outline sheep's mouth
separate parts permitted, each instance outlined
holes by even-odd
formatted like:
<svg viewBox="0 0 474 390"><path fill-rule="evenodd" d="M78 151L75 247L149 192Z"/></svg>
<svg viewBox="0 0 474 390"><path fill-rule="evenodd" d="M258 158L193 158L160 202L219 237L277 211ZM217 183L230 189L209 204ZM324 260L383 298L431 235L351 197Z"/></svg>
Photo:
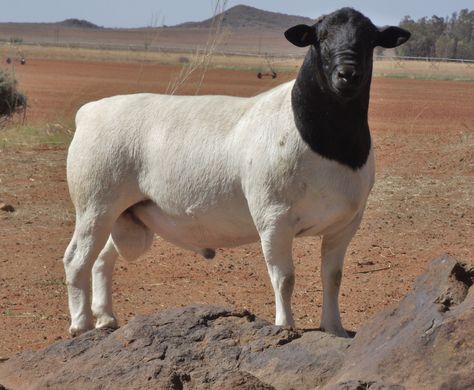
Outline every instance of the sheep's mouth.
<svg viewBox="0 0 474 390"><path fill-rule="evenodd" d="M333 83L332 87L336 95L346 98L350 98L358 96L359 90L358 86L352 86L340 85L340 83Z"/></svg>

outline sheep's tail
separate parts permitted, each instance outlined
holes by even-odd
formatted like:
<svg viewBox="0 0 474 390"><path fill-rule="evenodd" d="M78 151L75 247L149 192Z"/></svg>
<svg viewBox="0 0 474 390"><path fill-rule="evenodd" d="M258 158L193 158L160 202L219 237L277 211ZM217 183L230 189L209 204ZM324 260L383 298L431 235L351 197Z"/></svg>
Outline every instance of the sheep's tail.
<svg viewBox="0 0 474 390"><path fill-rule="evenodd" d="M127 260L134 260L141 256L150 248L153 239L154 233L135 216L132 207L123 212L114 224L112 230L111 236L115 247L120 256Z"/></svg>

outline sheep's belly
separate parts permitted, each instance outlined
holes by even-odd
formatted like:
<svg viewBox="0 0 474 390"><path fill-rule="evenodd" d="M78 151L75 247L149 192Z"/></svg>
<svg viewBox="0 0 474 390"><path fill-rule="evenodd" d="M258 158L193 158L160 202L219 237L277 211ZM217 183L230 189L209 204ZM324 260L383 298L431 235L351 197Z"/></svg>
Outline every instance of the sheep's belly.
<svg viewBox="0 0 474 390"><path fill-rule="evenodd" d="M213 209L212 211L205 213L198 210L187 210L187 212L179 215L171 215L165 212L154 203L150 202L145 204L134 207L133 211L139 219L158 235L176 245L196 251L199 251L205 248L218 248L233 247L258 241L259 237L250 215L249 211L241 213L236 210L232 212L225 210Z"/></svg>

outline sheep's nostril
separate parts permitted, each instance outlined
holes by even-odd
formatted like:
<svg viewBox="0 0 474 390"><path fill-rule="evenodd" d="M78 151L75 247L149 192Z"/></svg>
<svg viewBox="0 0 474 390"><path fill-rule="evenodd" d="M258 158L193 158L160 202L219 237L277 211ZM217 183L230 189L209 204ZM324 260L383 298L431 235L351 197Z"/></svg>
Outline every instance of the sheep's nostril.
<svg viewBox="0 0 474 390"><path fill-rule="evenodd" d="M346 73L339 71L338 73L338 77L343 80L347 81L348 77Z"/></svg>
<svg viewBox="0 0 474 390"><path fill-rule="evenodd" d="M358 81L360 77L356 70L352 67L341 67L337 72L336 74L339 81L343 83L353 83Z"/></svg>

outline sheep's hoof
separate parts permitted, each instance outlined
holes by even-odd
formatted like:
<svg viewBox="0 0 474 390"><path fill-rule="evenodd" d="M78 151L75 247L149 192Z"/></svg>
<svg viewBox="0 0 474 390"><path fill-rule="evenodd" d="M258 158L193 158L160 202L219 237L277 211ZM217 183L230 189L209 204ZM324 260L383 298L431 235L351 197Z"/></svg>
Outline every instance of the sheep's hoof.
<svg viewBox="0 0 474 390"><path fill-rule="evenodd" d="M339 327L336 329L330 329L322 326L321 325L320 330L326 333L328 333L338 337L345 338L350 338L350 336L343 327Z"/></svg>
<svg viewBox="0 0 474 390"><path fill-rule="evenodd" d="M118 328L118 324L116 318L112 316L108 315L101 315L103 316L98 317L96 321L95 328L98 329L116 329Z"/></svg>
<svg viewBox="0 0 474 390"><path fill-rule="evenodd" d="M94 328L92 324L90 324L86 326L79 326L71 325L69 328L69 332L71 336L72 337L76 337Z"/></svg>
<svg viewBox="0 0 474 390"><path fill-rule="evenodd" d="M338 336L336 337L346 338L350 338L350 335L344 330L342 331L341 331L334 335Z"/></svg>

